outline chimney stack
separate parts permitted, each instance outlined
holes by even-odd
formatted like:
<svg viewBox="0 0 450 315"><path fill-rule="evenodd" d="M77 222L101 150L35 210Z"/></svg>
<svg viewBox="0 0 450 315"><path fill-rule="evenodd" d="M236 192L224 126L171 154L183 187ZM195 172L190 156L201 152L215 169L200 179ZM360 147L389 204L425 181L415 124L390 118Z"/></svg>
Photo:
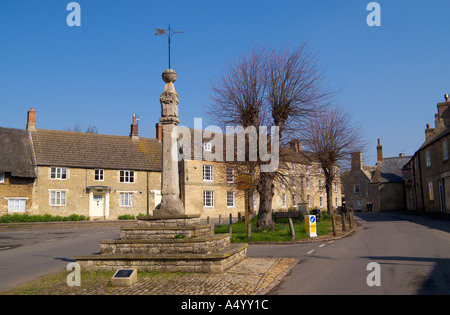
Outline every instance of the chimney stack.
<svg viewBox="0 0 450 315"><path fill-rule="evenodd" d="M130 136L133 140L137 140L139 139L138 126L137 120L136 118L136 114L133 114L133 123L131 125L131 129Z"/></svg>
<svg viewBox="0 0 450 315"><path fill-rule="evenodd" d="M158 139L161 143L162 139L163 135L162 136L163 130L163 125L161 123L157 123L156 126L156 139Z"/></svg>
<svg viewBox="0 0 450 315"><path fill-rule="evenodd" d="M380 139L378 139L377 152L377 161L379 162L383 162L382 145L381 147Z"/></svg>
<svg viewBox="0 0 450 315"><path fill-rule="evenodd" d="M33 107L28 111L27 118L27 122L26 129L29 130L35 130L36 128L36 112Z"/></svg>
<svg viewBox="0 0 450 315"><path fill-rule="evenodd" d="M362 152L355 152L351 154L351 160L352 158L351 165L351 169L354 170L361 170L363 165L362 162Z"/></svg>

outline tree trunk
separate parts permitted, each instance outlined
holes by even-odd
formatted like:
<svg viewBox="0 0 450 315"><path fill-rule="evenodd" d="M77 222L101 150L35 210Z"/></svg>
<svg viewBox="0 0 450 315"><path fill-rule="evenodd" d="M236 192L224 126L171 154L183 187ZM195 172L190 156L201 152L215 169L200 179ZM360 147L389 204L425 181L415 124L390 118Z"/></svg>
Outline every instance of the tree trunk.
<svg viewBox="0 0 450 315"><path fill-rule="evenodd" d="M332 226L333 236L336 236L336 224L334 216L335 212L333 207L332 192L332 179L331 177L327 177L325 180L327 203L327 211L330 215L332 220Z"/></svg>
<svg viewBox="0 0 450 315"><path fill-rule="evenodd" d="M258 186L258 190L260 198L260 202L259 206L257 226L259 227L274 228L274 223L272 219L272 206L273 192L274 184L273 186L274 177L274 173L261 173L260 178L260 182Z"/></svg>

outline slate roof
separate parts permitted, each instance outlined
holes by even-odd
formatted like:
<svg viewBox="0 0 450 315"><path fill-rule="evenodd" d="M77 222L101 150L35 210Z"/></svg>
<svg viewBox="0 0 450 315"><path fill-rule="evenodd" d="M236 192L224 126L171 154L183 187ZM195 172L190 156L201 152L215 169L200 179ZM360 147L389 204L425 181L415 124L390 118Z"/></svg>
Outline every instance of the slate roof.
<svg viewBox="0 0 450 315"><path fill-rule="evenodd" d="M92 168L152 171L161 171L162 151L162 145L157 139L140 137L138 140L134 140L127 136L119 136L52 130L37 129L30 132L36 160L37 166L55 166L79 168Z"/></svg>
<svg viewBox="0 0 450 315"><path fill-rule="evenodd" d="M383 162L378 162L378 164L381 168L381 182L388 183L398 182L402 182L402 169L405 164L410 160L411 156L406 156L404 157L399 157L383 158Z"/></svg>
<svg viewBox="0 0 450 315"><path fill-rule="evenodd" d="M33 165L33 155L28 132L24 130L0 127L0 172L6 172L11 173L11 176L27 178L35 178L36 176Z"/></svg>

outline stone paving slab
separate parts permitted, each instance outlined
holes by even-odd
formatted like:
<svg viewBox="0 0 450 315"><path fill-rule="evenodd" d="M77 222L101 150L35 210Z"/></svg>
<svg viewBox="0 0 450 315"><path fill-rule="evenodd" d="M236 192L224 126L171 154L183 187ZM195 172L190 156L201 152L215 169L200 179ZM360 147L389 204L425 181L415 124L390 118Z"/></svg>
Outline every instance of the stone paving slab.
<svg viewBox="0 0 450 315"><path fill-rule="evenodd" d="M167 280L139 279L138 273L138 283L131 287L123 287L107 288L105 284L81 294L138 295L144 294L149 295L255 295L266 294L280 282L288 273L293 266L298 263L299 259L287 258L248 258L221 274L187 274Z"/></svg>

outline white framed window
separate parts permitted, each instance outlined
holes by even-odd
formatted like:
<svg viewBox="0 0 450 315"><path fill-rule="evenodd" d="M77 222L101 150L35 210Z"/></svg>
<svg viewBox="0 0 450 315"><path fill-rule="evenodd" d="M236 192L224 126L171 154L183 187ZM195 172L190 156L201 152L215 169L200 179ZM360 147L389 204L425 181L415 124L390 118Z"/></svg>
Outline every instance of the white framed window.
<svg viewBox="0 0 450 315"><path fill-rule="evenodd" d="M338 202L338 198L336 196L335 199L335 206L338 207L339 206Z"/></svg>
<svg viewBox="0 0 450 315"><path fill-rule="evenodd" d="M123 170L125 171L119 171L119 182L124 183L134 183L135 181L135 172L133 171L127 170Z"/></svg>
<svg viewBox="0 0 450 315"><path fill-rule="evenodd" d="M234 183L234 169L231 167L227 167L226 170L226 178L228 183Z"/></svg>
<svg viewBox="0 0 450 315"><path fill-rule="evenodd" d="M283 208L287 208L287 199L286 194L282 194L282 206Z"/></svg>
<svg viewBox="0 0 450 315"><path fill-rule="evenodd" d="M8 211L9 213L18 212L25 212L26 208L26 202L27 198L8 198Z"/></svg>
<svg viewBox="0 0 450 315"><path fill-rule="evenodd" d="M319 198L319 204L320 208L323 208L323 198L321 195Z"/></svg>
<svg viewBox="0 0 450 315"><path fill-rule="evenodd" d="M360 185L356 184L354 186L354 193L357 194L360 192L359 186Z"/></svg>
<svg viewBox="0 0 450 315"><path fill-rule="evenodd" d="M227 191L227 207L235 207L235 192L231 191Z"/></svg>
<svg viewBox="0 0 450 315"><path fill-rule="evenodd" d="M55 191L50 191L49 196L50 201L49 199L50 206L66 206L66 191L65 191L53 190Z"/></svg>
<svg viewBox="0 0 450 315"><path fill-rule="evenodd" d="M203 165L203 181L213 181L214 179L214 169L212 165Z"/></svg>
<svg viewBox="0 0 450 315"><path fill-rule="evenodd" d="M121 192L119 196L119 205L122 207L132 207L133 205L134 193L132 192Z"/></svg>
<svg viewBox="0 0 450 315"><path fill-rule="evenodd" d="M66 168L56 167L52 167L51 169L51 173L50 177L51 179L62 180L66 180L67 178L67 170Z"/></svg>
<svg viewBox="0 0 450 315"><path fill-rule="evenodd" d="M318 187L319 191L322 191L323 190L323 186L322 181L320 178L318 181Z"/></svg>
<svg viewBox="0 0 450 315"><path fill-rule="evenodd" d="M253 204L255 210L257 206L257 194L259 194L255 191L253 195Z"/></svg>
<svg viewBox="0 0 450 315"><path fill-rule="evenodd" d="M104 181L104 170L102 169L96 169L94 172L94 180L97 181Z"/></svg>
<svg viewBox="0 0 450 315"><path fill-rule="evenodd" d="M305 174L309 174L309 167L307 164L305 167Z"/></svg>
<svg viewBox="0 0 450 315"><path fill-rule="evenodd" d="M297 196L295 195L292 196L293 202L293 206L296 207L297 207Z"/></svg>
<svg viewBox="0 0 450 315"><path fill-rule="evenodd" d="M432 181L428 181L429 198L430 201L433 201L434 199L433 186Z"/></svg>
<svg viewBox="0 0 450 315"><path fill-rule="evenodd" d="M0 183L4 183L5 177L5 173L0 173Z"/></svg>
<svg viewBox="0 0 450 315"><path fill-rule="evenodd" d="M429 150L426 150L425 155L426 153L426 167L431 167L431 155Z"/></svg>
<svg viewBox="0 0 450 315"><path fill-rule="evenodd" d="M309 195L307 195L307 202L309 209L311 206L311 196Z"/></svg>
<svg viewBox="0 0 450 315"><path fill-rule="evenodd" d="M310 179L308 178L306 178L306 189L310 189Z"/></svg>
<svg viewBox="0 0 450 315"><path fill-rule="evenodd" d="M336 181L334 183L333 181L334 188L334 190L337 194L338 190L338 185Z"/></svg>
<svg viewBox="0 0 450 315"><path fill-rule="evenodd" d="M318 174L322 174L322 168L319 164L318 167Z"/></svg>
<svg viewBox="0 0 450 315"><path fill-rule="evenodd" d="M212 150L212 146L210 142L207 142L203 143L203 145L204 151L209 152L213 151Z"/></svg>
<svg viewBox="0 0 450 315"><path fill-rule="evenodd" d="M203 194L203 206L206 207L214 207L214 191L204 191Z"/></svg>
<svg viewBox="0 0 450 315"><path fill-rule="evenodd" d="M448 145L447 140L444 140L442 143L442 153L443 159L444 161L449 159L448 149Z"/></svg>

